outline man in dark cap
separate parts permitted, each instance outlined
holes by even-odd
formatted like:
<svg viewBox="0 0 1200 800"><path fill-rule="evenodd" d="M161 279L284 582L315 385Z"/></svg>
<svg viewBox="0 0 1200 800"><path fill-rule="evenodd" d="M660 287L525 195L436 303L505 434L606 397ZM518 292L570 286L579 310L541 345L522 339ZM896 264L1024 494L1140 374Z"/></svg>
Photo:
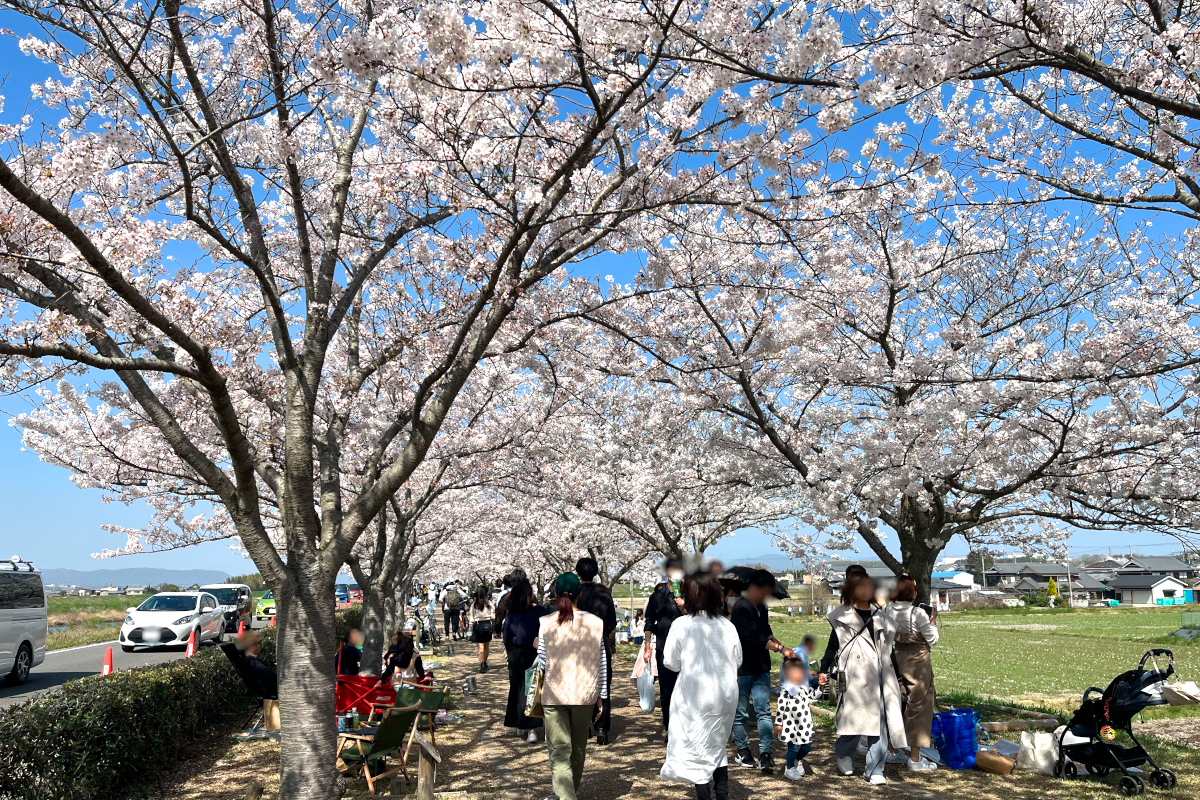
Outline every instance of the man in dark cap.
<svg viewBox="0 0 1200 800"><path fill-rule="evenodd" d="M743 767L760 768L765 775L773 773L773 727L770 693L772 668L771 652L780 652L787 658L795 658L795 652L784 646L773 634L765 602L774 592L776 580L770 572L760 569L749 575L744 593L733 605L731 619L738 633L743 654L742 664L738 671L739 696L733 731L737 752L735 763ZM752 701L759 735L760 754L757 764L752 754L747 727L751 718L750 707Z"/></svg>
<svg viewBox="0 0 1200 800"><path fill-rule="evenodd" d="M578 560L575 567L575 572L581 580L582 588L577 603L579 609L595 615L603 621L603 631L606 644L605 654L608 685L612 686L612 661L616 645L615 631L617 626L617 617L615 604L610 590L601 583L595 582L599 572L598 562L590 557L585 557ZM608 745L611 727L611 703L605 703L593 720L598 745Z"/></svg>

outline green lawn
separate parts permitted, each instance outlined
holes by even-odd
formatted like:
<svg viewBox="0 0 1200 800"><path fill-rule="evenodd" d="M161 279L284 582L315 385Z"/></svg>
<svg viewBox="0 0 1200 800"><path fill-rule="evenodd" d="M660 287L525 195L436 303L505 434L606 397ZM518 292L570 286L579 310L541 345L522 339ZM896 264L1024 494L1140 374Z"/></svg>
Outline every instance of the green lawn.
<svg viewBox="0 0 1200 800"><path fill-rule="evenodd" d="M938 688L944 692L972 694L1021 705L1049 707L1066 710L1074 707L1088 686L1105 687L1117 674L1134 667L1146 650L1169 641L1184 678L1200 674L1200 645L1164 638L1180 626L1180 606L1172 609L1102 609L1043 611L979 611L943 614L941 618L942 640L935 649L934 664ZM798 644L806 632L817 637L819 656L824 650L830 628L823 619L775 617L771 620L777 635L787 644Z"/></svg>

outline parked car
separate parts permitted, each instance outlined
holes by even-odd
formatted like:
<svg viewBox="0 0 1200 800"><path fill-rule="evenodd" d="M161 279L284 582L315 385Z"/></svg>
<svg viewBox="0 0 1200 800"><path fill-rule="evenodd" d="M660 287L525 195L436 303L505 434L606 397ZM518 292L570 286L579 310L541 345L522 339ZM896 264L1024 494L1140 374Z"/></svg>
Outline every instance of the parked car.
<svg viewBox="0 0 1200 800"><path fill-rule="evenodd" d="M264 595L257 600L255 611L255 618L258 622L276 616L276 605L272 590L267 590Z"/></svg>
<svg viewBox="0 0 1200 800"><path fill-rule="evenodd" d="M216 598L208 591L166 592L154 595L138 606L129 608L121 629L119 638L123 651L130 652L137 646L157 646L186 644L192 632L196 632L198 645L207 640L220 642L224 627L224 617Z"/></svg>
<svg viewBox="0 0 1200 800"><path fill-rule="evenodd" d="M33 565L14 556L11 561L0 563L0 678L14 684L25 683L32 668L42 664L45 658L48 624L47 603L41 573L34 569Z"/></svg>
<svg viewBox="0 0 1200 800"><path fill-rule="evenodd" d="M237 632L240 622L250 622L252 614L253 596L250 586L243 584L216 584L200 586L201 591L206 591L213 595L220 606L225 621L224 632Z"/></svg>

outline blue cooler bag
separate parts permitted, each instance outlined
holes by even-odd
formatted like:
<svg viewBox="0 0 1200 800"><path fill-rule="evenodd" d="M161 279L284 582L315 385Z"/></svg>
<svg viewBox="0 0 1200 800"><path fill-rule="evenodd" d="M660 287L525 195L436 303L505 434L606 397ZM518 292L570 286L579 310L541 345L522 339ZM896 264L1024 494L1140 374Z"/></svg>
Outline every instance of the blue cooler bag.
<svg viewBox="0 0 1200 800"><path fill-rule="evenodd" d="M952 769L961 770L975 768L978 745L978 726L981 718L978 711L966 709L938 713L934 715L932 727L933 740L940 753L943 762Z"/></svg>

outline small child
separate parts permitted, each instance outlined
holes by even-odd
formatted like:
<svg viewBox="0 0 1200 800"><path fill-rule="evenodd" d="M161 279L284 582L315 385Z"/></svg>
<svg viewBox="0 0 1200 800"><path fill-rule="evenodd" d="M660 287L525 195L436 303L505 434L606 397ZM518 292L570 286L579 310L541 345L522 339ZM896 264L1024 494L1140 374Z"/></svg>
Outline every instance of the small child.
<svg viewBox="0 0 1200 800"><path fill-rule="evenodd" d="M814 727L810 704L819 698L819 691L810 687L808 665L798 658L785 659L783 666L783 680L779 696L775 730L775 740L787 744L786 765L784 777L790 780L799 780L805 773L802 759L811 751Z"/></svg>

